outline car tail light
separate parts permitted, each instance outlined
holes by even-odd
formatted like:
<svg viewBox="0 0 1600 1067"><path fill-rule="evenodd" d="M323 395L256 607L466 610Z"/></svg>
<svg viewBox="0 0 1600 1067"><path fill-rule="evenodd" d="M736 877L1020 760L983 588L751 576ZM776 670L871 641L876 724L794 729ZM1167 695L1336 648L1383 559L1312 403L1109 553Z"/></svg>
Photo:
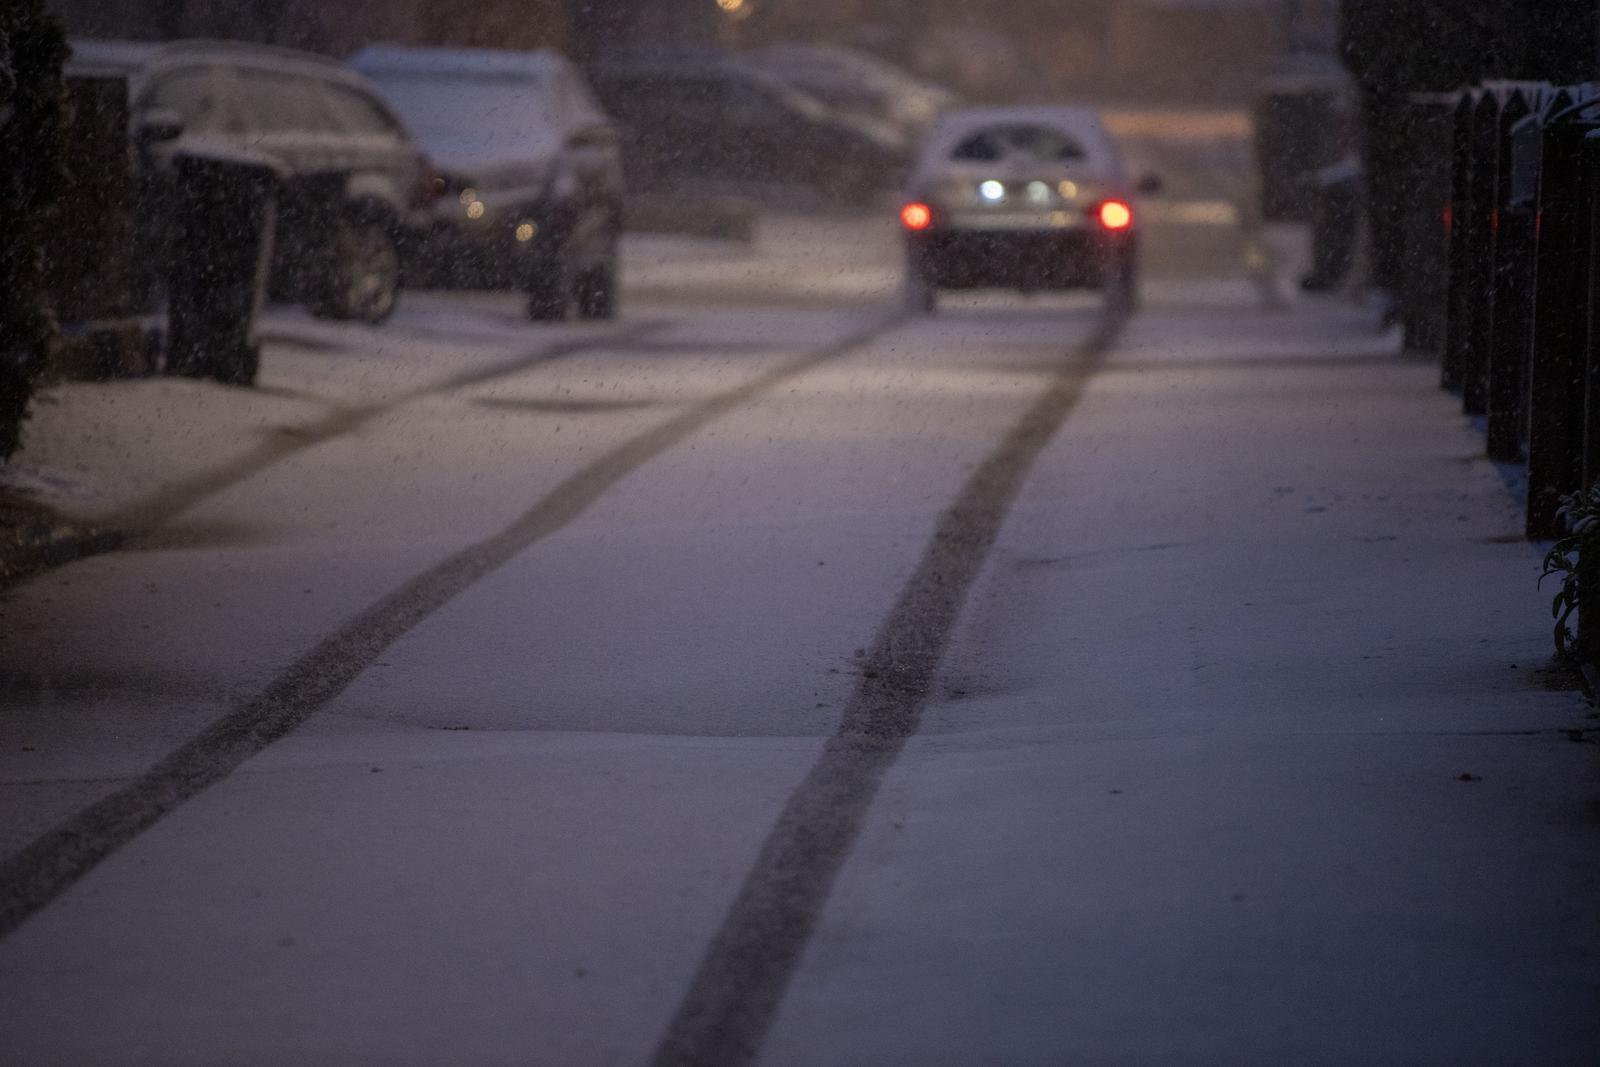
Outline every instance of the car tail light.
<svg viewBox="0 0 1600 1067"><path fill-rule="evenodd" d="M1132 209L1126 202L1118 200L1108 200L1101 203L1097 211L1097 217L1100 223L1106 230L1117 231L1128 229L1132 225L1133 217Z"/></svg>
<svg viewBox="0 0 1600 1067"><path fill-rule="evenodd" d="M931 209L926 203L914 202L905 205L901 210L900 217L902 223L907 230L915 232L927 229L933 221L933 214Z"/></svg>

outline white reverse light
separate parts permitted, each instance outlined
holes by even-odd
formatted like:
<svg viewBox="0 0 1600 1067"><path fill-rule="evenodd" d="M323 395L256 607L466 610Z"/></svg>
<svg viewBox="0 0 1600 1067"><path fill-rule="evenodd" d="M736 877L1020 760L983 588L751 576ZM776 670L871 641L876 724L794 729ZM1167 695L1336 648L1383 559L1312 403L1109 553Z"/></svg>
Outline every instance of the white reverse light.
<svg viewBox="0 0 1600 1067"><path fill-rule="evenodd" d="M1032 181L1028 183L1027 190L1028 197L1031 202L1037 204L1048 204L1051 197L1050 185L1042 181Z"/></svg>
<svg viewBox="0 0 1600 1067"><path fill-rule="evenodd" d="M1003 183L997 180L991 179L982 182L979 186L979 194L985 200L991 202L999 202L1005 198L1005 189Z"/></svg>

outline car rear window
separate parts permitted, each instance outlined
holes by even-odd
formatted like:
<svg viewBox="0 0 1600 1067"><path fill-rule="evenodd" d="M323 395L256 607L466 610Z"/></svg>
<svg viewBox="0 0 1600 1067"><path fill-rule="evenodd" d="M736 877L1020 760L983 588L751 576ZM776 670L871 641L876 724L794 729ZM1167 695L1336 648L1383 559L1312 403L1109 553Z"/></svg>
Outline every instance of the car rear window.
<svg viewBox="0 0 1600 1067"><path fill-rule="evenodd" d="M987 162L1009 159L1036 162L1070 161L1083 158L1086 154L1081 143L1054 127L1034 124L1012 124L980 130L960 140L952 151L951 158L958 161Z"/></svg>
<svg viewBox="0 0 1600 1067"><path fill-rule="evenodd" d="M387 101L427 150L441 160L516 158L547 153L559 148L563 138L564 114L553 80L533 74L505 77L426 72L373 72L369 75L378 85Z"/></svg>

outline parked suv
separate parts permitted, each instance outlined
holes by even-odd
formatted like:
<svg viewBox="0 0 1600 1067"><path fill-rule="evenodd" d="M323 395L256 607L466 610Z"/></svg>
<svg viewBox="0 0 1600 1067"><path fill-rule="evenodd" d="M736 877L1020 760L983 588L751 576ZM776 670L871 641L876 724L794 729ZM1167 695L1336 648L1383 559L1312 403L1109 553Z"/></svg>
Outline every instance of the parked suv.
<svg viewBox="0 0 1600 1067"><path fill-rule="evenodd" d="M196 145L231 147L274 158L290 175L279 211L271 290L277 298L307 302L317 315L375 323L386 319L395 307L401 279L400 245L406 231L417 225L429 193L425 158L409 133L366 79L333 60L292 50L230 42L184 41L158 45L116 45L123 56L138 55L131 88L134 141L150 146L147 162L159 171L176 155ZM104 47L105 42L79 42L78 48Z"/></svg>
<svg viewBox="0 0 1600 1067"><path fill-rule="evenodd" d="M620 138L573 64L553 50L518 52L377 45L358 51L348 62L371 79L419 138L440 176L442 194L430 210L427 228L405 254L407 276L422 284L464 286L509 286L527 290L532 319L561 319L572 309L585 318L610 318L616 311L618 246L624 209Z"/></svg>

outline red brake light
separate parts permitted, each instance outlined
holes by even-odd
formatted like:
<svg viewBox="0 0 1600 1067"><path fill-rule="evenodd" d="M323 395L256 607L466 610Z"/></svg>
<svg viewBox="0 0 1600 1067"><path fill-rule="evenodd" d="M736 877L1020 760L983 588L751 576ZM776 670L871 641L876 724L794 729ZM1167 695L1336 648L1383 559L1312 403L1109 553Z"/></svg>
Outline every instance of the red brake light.
<svg viewBox="0 0 1600 1067"><path fill-rule="evenodd" d="M1132 225L1133 215L1131 208L1127 203L1117 200L1107 200L1101 204L1098 210L1098 218L1100 223L1105 229L1114 231L1127 229Z"/></svg>
<svg viewBox="0 0 1600 1067"><path fill-rule="evenodd" d="M912 231L922 231L931 225L933 217L931 208L926 203L914 202L904 206L901 211L900 216L902 222L906 229Z"/></svg>

